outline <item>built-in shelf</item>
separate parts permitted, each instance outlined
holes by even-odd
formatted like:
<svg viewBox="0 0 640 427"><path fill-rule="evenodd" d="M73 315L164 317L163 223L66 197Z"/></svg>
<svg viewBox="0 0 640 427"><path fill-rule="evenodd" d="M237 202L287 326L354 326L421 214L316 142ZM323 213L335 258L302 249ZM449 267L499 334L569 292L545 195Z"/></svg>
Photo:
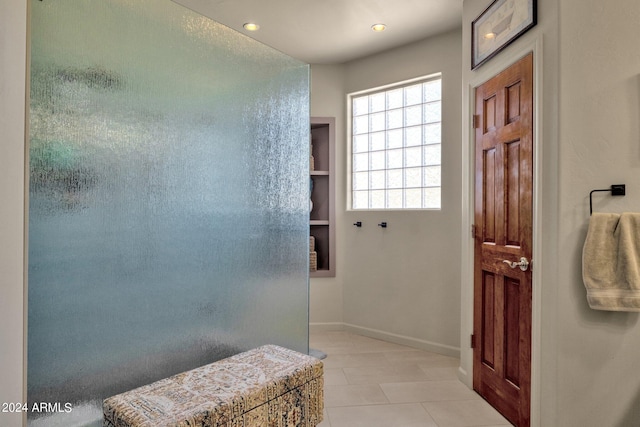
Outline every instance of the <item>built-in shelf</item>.
<svg viewBox="0 0 640 427"><path fill-rule="evenodd" d="M335 194L334 150L335 144L335 117L311 117L311 141L313 161L313 167L310 171L310 178L313 182L311 197L313 205L310 215L310 233L315 239L315 248L317 263L317 270L309 272L311 277L335 277L335 210L334 206Z"/></svg>

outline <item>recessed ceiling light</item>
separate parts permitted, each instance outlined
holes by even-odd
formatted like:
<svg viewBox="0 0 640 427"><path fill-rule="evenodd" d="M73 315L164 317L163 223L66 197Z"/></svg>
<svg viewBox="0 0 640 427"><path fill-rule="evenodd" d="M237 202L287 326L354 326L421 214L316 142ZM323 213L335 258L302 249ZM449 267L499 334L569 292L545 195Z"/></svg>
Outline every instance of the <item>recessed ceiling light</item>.
<svg viewBox="0 0 640 427"><path fill-rule="evenodd" d="M492 32L491 32L484 34L484 38L488 40L493 39L495 38L496 34Z"/></svg>
<svg viewBox="0 0 640 427"><path fill-rule="evenodd" d="M257 31L260 27L258 24L254 23L245 23L244 25L243 23L243 28L247 30L248 31Z"/></svg>
<svg viewBox="0 0 640 427"><path fill-rule="evenodd" d="M379 24L375 24L371 27L373 31L377 32L381 32L385 30L386 29L386 25L381 23L377 23Z"/></svg>

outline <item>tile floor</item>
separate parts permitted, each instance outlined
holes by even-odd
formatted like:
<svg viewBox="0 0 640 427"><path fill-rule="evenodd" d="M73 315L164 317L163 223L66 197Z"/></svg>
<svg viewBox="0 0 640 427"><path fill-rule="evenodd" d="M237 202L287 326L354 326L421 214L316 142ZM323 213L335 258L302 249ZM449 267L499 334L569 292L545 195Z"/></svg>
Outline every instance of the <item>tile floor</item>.
<svg viewBox="0 0 640 427"><path fill-rule="evenodd" d="M324 420L318 427L503 427L512 425L480 397L457 379L457 359L342 331L312 332L310 336L310 347L325 352L328 356L323 360L325 385L324 392L325 405Z"/></svg>

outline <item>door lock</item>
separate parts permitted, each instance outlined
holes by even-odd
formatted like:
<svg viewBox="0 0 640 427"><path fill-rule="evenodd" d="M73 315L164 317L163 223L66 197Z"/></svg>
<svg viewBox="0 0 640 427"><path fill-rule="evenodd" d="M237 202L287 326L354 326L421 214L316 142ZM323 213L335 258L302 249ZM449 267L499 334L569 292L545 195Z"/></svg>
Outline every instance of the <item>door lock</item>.
<svg viewBox="0 0 640 427"><path fill-rule="evenodd" d="M514 269L518 266L522 271L526 271L527 270L529 266L529 262L526 257L521 257L519 262L511 261L507 260L503 260L503 264L504 263L508 264L510 268Z"/></svg>

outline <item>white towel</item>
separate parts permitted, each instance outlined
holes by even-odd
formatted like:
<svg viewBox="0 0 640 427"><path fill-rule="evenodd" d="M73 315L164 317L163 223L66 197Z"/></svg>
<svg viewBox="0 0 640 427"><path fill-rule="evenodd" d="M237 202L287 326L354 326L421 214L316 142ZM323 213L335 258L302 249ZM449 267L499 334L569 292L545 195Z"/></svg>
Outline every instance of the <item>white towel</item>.
<svg viewBox="0 0 640 427"><path fill-rule="evenodd" d="M587 292L587 298L591 309L615 311L640 311L640 213L625 213L621 214L603 213L595 213L591 216L588 232L583 250L582 267L583 279Z"/></svg>

